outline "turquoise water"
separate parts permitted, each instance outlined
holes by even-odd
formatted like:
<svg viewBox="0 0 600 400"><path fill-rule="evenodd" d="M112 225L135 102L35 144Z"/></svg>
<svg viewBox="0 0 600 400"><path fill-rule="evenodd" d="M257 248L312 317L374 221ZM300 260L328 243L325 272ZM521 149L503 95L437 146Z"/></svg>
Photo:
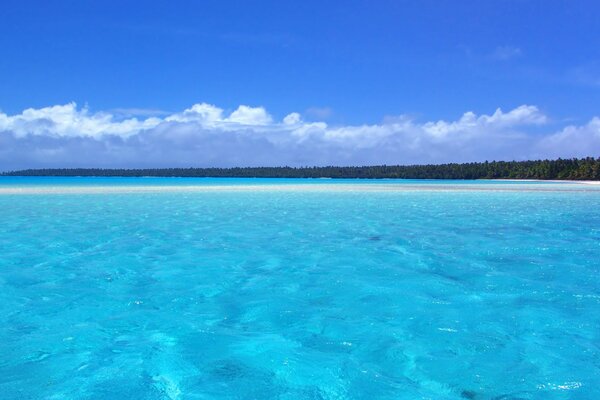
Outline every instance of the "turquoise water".
<svg viewBox="0 0 600 400"><path fill-rule="evenodd" d="M319 178L298 179L280 178L184 178L126 177L20 177L5 176L0 178L0 188L7 187L79 186L143 186L147 185L170 186L190 186L255 185L279 185L302 184L306 185L325 184L375 185L385 183L390 183L404 185L413 184L436 183L440 185L457 185L466 186L483 184L488 185L523 185L523 181L509 180L443 180L397 179L341 179ZM550 185L554 182L530 181L526 186L537 185Z"/></svg>
<svg viewBox="0 0 600 400"><path fill-rule="evenodd" d="M546 183L389 181L236 180L0 178L0 398L6 399L599 399L600 391L600 186ZM221 190L182 190L193 185L222 186ZM134 191L143 185L150 185L147 191Z"/></svg>

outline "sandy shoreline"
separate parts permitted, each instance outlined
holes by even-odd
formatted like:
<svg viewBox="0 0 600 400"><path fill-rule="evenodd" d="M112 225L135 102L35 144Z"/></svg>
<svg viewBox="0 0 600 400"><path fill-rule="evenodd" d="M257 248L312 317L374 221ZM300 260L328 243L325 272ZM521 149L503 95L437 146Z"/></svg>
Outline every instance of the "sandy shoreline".
<svg viewBox="0 0 600 400"><path fill-rule="evenodd" d="M554 183L562 183L581 184L596 185L600 185L600 181L580 180L546 180L526 179L494 179L494 181L517 182L531 182Z"/></svg>
<svg viewBox="0 0 600 400"><path fill-rule="evenodd" d="M73 186L64 185L50 186L12 186L0 187L0 195L69 194L91 194L180 193L243 192L352 192L356 193L371 192L413 192L417 191L442 192L480 191L485 192L556 192L599 191L588 186L593 185L600 185L600 182L588 181L564 181L506 180L506 185L499 183L488 185L476 182L464 183L452 183L436 182L415 184L403 183L353 183L313 184L309 183L293 184L285 184L197 185L87 185ZM540 182L549 183L552 185L527 185L527 182L536 183ZM523 185L510 184L510 182L524 182Z"/></svg>

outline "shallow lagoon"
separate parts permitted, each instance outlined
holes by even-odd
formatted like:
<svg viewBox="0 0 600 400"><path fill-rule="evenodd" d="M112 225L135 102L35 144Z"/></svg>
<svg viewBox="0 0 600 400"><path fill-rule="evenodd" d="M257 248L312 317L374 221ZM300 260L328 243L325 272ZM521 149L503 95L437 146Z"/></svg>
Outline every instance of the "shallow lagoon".
<svg viewBox="0 0 600 400"><path fill-rule="evenodd" d="M600 399L600 187L585 184L481 181L470 182L315 180L131 178L0 178L0 392L8 399L272 399Z"/></svg>

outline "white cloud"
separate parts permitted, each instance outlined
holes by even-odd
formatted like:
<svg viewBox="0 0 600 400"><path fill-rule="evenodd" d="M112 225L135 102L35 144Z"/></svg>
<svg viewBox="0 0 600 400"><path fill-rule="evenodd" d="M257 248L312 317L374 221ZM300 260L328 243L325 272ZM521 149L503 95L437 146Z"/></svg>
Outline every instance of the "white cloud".
<svg viewBox="0 0 600 400"><path fill-rule="evenodd" d="M569 157L596 156L600 155L600 118L595 117L585 125L581 126L577 126L571 125L554 134L545 137L537 143L536 148L539 154L543 154L549 157Z"/></svg>
<svg viewBox="0 0 600 400"><path fill-rule="evenodd" d="M223 110L215 106L205 103L201 103L199 104L195 104L181 113L173 114L164 119L170 122L172 121L179 122L196 122L209 125L221 122L223 121Z"/></svg>
<svg viewBox="0 0 600 400"><path fill-rule="evenodd" d="M428 134L436 138L443 138L450 135L473 136L481 135L484 131L490 134L497 132L500 129L530 125L537 125L547 123L547 117L540 112L537 107L524 105L505 113L499 108L491 115L484 115L478 116L472 112L466 112L459 120L451 122L444 121L428 122L422 125L423 130Z"/></svg>
<svg viewBox="0 0 600 400"><path fill-rule="evenodd" d="M59 105L37 109L30 108L25 110L20 115L9 116L0 112L0 131L9 131L20 137L28 135L71 136L87 136L96 137L109 134L110 135L127 136L155 126L162 121L158 118L151 118L141 121L135 118L126 119L119 121L115 121L110 113L100 113L90 114L86 108L78 110L75 102L64 105Z"/></svg>
<svg viewBox="0 0 600 400"><path fill-rule="evenodd" d="M233 122L245 125L266 125L272 123L272 118L266 111L263 107L255 107L255 108L243 105L240 105L235 111L231 113L227 120Z"/></svg>
<svg viewBox="0 0 600 400"><path fill-rule="evenodd" d="M224 110L211 104L204 103L196 104L180 113L173 114L165 118L165 121L174 122L195 122L204 126L219 127L224 128L231 127L232 124L253 126L256 125L267 125L273 122L272 118L263 107L253 107L241 105L227 117L224 116Z"/></svg>
<svg viewBox="0 0 600 400"><path fill-rule="evenodd" d="M283 123L287 125L295 125L301 122L301 117L299 113L295 112L289 114L283 119Z"/></svg>
<svg viewBox="0 0 600 400"><path fill-rule="evenodd" d="M542 113L541 113L537 107L528 105L522 105L506 113L503 112L499 107L492 116L488 116L484 115L479 118L488 125L492 125L496 124L501 126L520 125L528 124L537 125L546 123L549 119Z"/></svg>
<svg viewBox="0 0 600 400"><path fill-rule="evenodd" d="M298 113L290 113L280 121L275 121L265 108L242 105L230 113L207 103L196 104L183 111L162 117L120 119L109 112L92 113L86 108L78 108L73 102L65 105L26 110L16 115L0 114L0 170L39 167L113 167L303 165L400 164L475 161L498 159L517 159L600 155L600 118L594 118L584 126L569 126L557 131L548 129L549 118L535 106L524 105L508 111L497 110L491 114L478 115L467 111L458 120L419 122L407 116L387 117L381 124L330 126L324 122L304 122Z"/></svg>

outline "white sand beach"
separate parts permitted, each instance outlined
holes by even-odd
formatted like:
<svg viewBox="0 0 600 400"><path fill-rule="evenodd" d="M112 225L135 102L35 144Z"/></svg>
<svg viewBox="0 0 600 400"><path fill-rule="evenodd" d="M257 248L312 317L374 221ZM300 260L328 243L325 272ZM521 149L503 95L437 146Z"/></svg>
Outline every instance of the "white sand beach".
<svg viewBox="0 0 600 400"><path fill-rule="evenodd" d="M598 186L600 182L589 181L510 181L506 180L506 184L500 183L469 182L461 183L446 183L441 181L422 183L314 183L273 184L197 185L54 185L10 186L0 187L0 195L33 195L70 194L118 194L171 193L175 192L184 193L239 192L357 192L406 192L410 191L451 192L471 191L494 192L504 191L513 192L530 192L580 191L599 190L589 186ZM540 185L539 182L549 183ZM514 184L519 182L523 184Z"/></svg>

